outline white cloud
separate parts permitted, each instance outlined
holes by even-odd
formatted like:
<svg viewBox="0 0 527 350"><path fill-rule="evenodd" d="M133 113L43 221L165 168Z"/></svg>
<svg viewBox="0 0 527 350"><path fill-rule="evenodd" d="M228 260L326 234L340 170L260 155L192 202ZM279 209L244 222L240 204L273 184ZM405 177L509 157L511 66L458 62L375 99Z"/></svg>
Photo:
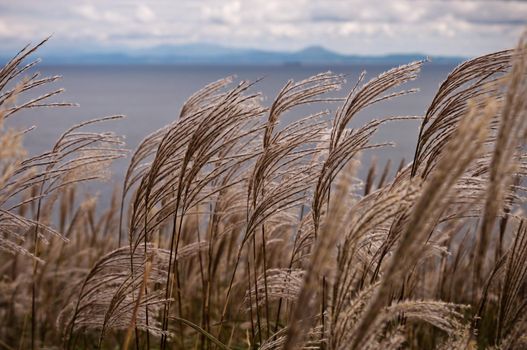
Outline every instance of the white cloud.
<svg viewBox="0 0 527 350"><path fill-rule="evenodd" d="M90 20L98 20L99 16L94 6L90 4L84 4L82 5L73 7L73 12L75 12L84 18Z"/></svg>
<svg viewBox="0 0 527 350"><path fill-rule="evenodd" d="M251 47L263 49L298 49L311 45L322 45L341 52L358 54L418 51L431 54L450 54L473 55L514 46L519 34L527 24L527 2L511 1L476 1L354 0L229 0L225 1L207 0L153 0L145 1L111 0L86 0L78 5L66 0L50 0L44 1L18 0L0 5L0 40L6 44L21 46L29 40L35 41L48 34L54 33L55 40L68 45L95 45L146 47L155 45L188 42L212 42L225 45Z"/></svg>
<svg viewBox="0 0 527 350"><path fill-rule="evenodd" d="M111 23L117 23L126 21L127 19L126 17L114 10L110 9L104 9L100 10L92 4L84 4L79 6L73 6L72 11L73 13L77 13L82 18L89 21L97 22L101 21Z"/></svg>
<svg viewBox="0 0 527 350"><path fill-rule="evenodd" d="M0 19L0 37L3 37L9 35L10 31L10 30L6 24L2 21Z"/></svg>
<svg viewBox="0 0 527 350"><path fill-rule="evenodd" d="M154 12L151 8L144 4L142 4L137 7L136 12L136 16L139 20L139 21L147 23L152 21L155 20L156 16Z"/></svg>
<svg viewBox="0 0 527 350"><path fill-rule="evenodd" d="M203 4L202 8L202 12L205 20L223 24L233 25L237 25L241 22L242 6L240 1L236 0L234 1L229 1L218 6L216 3L212 4Z"/></svg>
<svg viewBox="0 0 527 350"><path fill-rule="evenodd" d="M294 38L292 39L298 38L302 35L302 31L296 26L290 24L284 23L280 23L269 27L269 32L274 36L272 37L281 38Z"/></svg>

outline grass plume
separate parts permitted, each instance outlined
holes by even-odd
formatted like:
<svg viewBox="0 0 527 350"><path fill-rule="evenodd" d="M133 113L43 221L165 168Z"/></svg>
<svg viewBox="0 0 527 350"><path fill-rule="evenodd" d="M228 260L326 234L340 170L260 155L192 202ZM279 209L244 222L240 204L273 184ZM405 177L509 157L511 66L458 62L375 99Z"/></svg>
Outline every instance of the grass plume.
<svg viewBox="0 0 527 350"><path fill-rule="evenodd" d="M381 152L396 139L374 144L372 138L382 125L420 117L389 115L351 129L350 124L362 110L417 90L395 90L416 78L425 62L413 62L390 70L364 83L364 73L350 90L341 94L345 78L329 72L286 83L268 106L256 90L259 82L237 82L233 76L213 82L190 97L170 124L147 136L130 156L127 171L108 208L99 208L98 198L81 195L84 182L107 179L109 163L128 155L121 137L113 133L88 131L92 125L120 121L124 116L109 116L84 122L67 129L46 153L28 156L22 142L32 131L10 128L10 120L29 108L73 106L65 102L54 102L63 90L57 89L27 100L24 93L61 79L57 76L43 77L33 72L38 62L24 63L44 42L24 48L0 70L0 326L0 348L109 349L119 347L141 349L434 349L517 349L526 347L527 317L527 224L524 216L527 166L525 139L527 132L527 49L524 35L517 48L475 58L459 65L446 77L422 117L413 160L408 164L389 161L379 169L374 161L365 179L357 179L361 154L373 150ZM285 114L307 103L320 107L320 112L284 124ZM335 114L326 108L337 105Z"/></svg>

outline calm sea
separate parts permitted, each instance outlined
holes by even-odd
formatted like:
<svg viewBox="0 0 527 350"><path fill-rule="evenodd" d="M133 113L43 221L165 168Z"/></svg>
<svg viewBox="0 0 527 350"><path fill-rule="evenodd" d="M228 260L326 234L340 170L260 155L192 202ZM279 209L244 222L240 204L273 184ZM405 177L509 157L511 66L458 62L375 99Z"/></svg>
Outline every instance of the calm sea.
<svg viewBox="0 0 527 350"><path fill-rule="evenodd" d="M127 115L127 120L102 124L98 130L111 130L125 136L128 149L134 149L144 136L168 123L177 119L181 106L190 95L208 83L233 74L240 80L252 80L263 78L252 90L262 92L265 97L264 104L270 105L274 96L289 79L297 81L320 72L330 71L346 75L347 84L335 96L345 96L352 87L362 70L367 70L366 81L392 67L374 65L370 66L305 66L178 66L46 66L38 68L43 75L62 75L63 79L53 85L67 89L58 100L78 103L81 107L45 109L25 111L11 121L10 126L23 127L35 125L36 129L27 136L24 143L32 155L49 149L60 134L69 127L84 120L115 114ZM405 88L420 88L419 92L373 106L360 113L350 126L358 126L374 118L389 116L423 115L431 101L440 83L454 67L429 63L424 66L419 78L405 86ZM389 157L397 165L401 159L411 160L416 142L419 122L415 121L401 121L387 124L380 129L373 141L378 142L393 141L396 145L374 154L366 152L363 156L364 165L360 174L364 175L373 154L381 167ZM287 115L283 122L317 111L328 109L334 114L338 104L325 105L319 104L298 109ZM114 168L114 181L121 181L127 161L119 161Z"/></svg>

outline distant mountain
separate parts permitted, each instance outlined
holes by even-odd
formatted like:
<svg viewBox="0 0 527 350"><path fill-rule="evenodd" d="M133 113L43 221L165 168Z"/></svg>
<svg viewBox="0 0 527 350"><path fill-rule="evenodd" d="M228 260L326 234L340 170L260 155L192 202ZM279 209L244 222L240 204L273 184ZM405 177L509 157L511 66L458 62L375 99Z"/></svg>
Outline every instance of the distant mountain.
<svg viewBox="0 0 527 350"><path fill-rule="evenodd" d="M395 54L378 56L347 55L334 52L320 46L311 46L298 51L291 52L269 51L253 49L231 48L213 44L185 44L183 45L165 45L141 49L94 49L90 51L77 51L69 49L55 50L48 49L41 52L45 64L78 64L103 65L126 64L173 64L184 65L188 64L217 65L320 65L326 64L337 65L362 64L403 64L412 61L426 58L428 56L421 54ZM455 64L465 59L461 57L445 57L431 57L433 62ZM5 62L10 58L0 56L0 60Z"/></svg>

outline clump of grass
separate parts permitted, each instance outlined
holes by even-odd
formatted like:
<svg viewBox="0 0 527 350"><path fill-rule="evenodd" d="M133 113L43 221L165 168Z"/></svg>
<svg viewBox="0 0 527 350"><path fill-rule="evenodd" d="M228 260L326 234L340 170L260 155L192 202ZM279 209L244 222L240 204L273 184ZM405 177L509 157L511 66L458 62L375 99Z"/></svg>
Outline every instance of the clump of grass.
<svg viewBox="0 0 527 350"><path fill-rule="evenodd" d="M22 64L40 45L25 48L0 70L0 339L0 348L91 348L300 349L455 349L476 348L515 349L527 347L525 310L527 306L527 228L523 212L527 159L524 142L527 131L527 47L523 38L517 48L483 56L460 64L445 80L422 118L413 161L399 166L394 177L390 177L391 161L379 173L374 162L364 182L356 178L362 152L375 148L379 152L392 141L375 145L371 139L381 125L415 117L390 115L352 130L348 124L362 109L415 91L390 92L417 77L424 62L414 62L388 71L363 84L364 73L344 98L327 97L342 87L344 78L329 72L286 83L269 106L262 105L261 95L252 92L258 84L226 78L210 84L189 98L174 122L146 137L132 154L120 192L114 194L111 206L101 213L96 198L79 196L82 182L104 178L108 163L127 154L118 135L84 131L89 124L117 120L122 116L101 118L79 124L66 131L48 152L28 158L21 141L32 131L8 129L9 119L22 109L72 105L47 101L63 90L56 90L22 103L24 92L60 79L35 75L19 78L37 63ZM325 110L282 126L282 115L304 104L327 105L340 104L334 116Z"/></svg>

